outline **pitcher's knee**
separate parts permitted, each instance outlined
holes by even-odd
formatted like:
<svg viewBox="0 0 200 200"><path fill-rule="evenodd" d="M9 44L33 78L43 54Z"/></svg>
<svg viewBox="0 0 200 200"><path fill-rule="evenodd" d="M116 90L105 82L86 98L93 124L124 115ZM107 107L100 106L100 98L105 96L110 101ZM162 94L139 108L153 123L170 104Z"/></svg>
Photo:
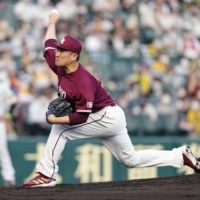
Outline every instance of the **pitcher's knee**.
<svg viewBox="0 0 200 200"><path fill-rule="evenodd" d="M125 147L125 148L121 150L120 155L120 162L128 168L134 168L136 165L138 161L137 154L132 145L128 146Z"/></svg>
<svg viewBox="0 0 200 200"><path fill-rule="evenodd" d="M128 168L132 168L136 167L136 163L134 158L132 157L134 156L131 156L121 159L121 163L127 167Z"/></svg>

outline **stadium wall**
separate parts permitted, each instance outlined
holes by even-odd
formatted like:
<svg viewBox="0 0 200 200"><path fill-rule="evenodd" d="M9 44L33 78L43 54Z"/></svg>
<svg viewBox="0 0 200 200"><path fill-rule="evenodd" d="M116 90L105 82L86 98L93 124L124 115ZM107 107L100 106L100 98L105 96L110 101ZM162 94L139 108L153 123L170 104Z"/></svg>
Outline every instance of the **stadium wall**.
<svg viewBox="0 0 200 200"><path fill-rule="evenodd" d="M92 139L88 140L69 141L65 148L59 163L59 170L58 183L68 183L72 184L90 182L99 182L117 180L128 180L135 179L152 178L170 176L175 176L185 174L191 174L194 172L187 167L181 169L177 169L170 167L165 167L157 168L153 167L147 168L142 168L128 169L118 162L102 144L97 140ZM35 167L42 157L42 153L44 149L47 138L45 137L20 137L16 140L8 142L9 148L15 169L16 169L16 182L20 185L26 180L34 176L35 171ZM200 138L174 137L131 137L133 143L136 149L156 149L160 150L164 149L168 150L185 144L189 144L194 152L198 154L200 151ZM3 184L2 178L0 176L0 184Z"/></svg>

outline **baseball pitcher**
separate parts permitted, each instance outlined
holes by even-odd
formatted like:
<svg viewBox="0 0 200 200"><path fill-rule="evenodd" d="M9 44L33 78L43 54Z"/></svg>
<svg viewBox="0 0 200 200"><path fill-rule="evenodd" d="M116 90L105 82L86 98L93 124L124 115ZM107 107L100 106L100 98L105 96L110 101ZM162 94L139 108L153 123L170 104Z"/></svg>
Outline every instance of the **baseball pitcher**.
<svg viewBox="0 0 200 200"><path fill-rule="evenodd" d="M69 114L58 116L57 109L59 114L60 106L60 98L57 105L49 106L52 110L47 111L47 121L53 125L45 148L43 158L37 166L37 175L32 179L23 184L24 187L36 187L55 186L58 172L58 161L68 140L76 140L86 138L98 138L113 155L125 166L131 168L137 167L164 166L172 166L178 168L188 165L196 172L200 172L200 161L193 154L188 146L179 147L169 151L147 150L136 151L127 132L125 115L122 109L116 104L114 100L102 86L101 82L92 75L79 61L80 54L82 50L82 43L77 39L67 34L59 43L56 38L56 23L59 18L59 14L57 10L53 10L50 14L45 43L44 56L49 66L57 76L58 80L57 92L59 97L69 102L73 106Z"/></svg>

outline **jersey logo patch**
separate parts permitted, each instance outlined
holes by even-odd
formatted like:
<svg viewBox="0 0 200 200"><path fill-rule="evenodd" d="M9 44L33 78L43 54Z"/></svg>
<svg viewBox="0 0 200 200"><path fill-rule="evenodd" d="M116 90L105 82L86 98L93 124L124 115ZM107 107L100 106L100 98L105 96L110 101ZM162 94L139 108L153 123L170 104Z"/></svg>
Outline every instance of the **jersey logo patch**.
<svg viewBox="0 0 200 200"><path fill-rule="evenodd" d="M60 43L63 44L64 44L65 40L64 38L63 38Z"/></svg>
<svg viewBox="0 0 200 200"><path fill-rule="evenodd" d="M87 108L92 108L93 104L92 102L87 102Z"/></svg>

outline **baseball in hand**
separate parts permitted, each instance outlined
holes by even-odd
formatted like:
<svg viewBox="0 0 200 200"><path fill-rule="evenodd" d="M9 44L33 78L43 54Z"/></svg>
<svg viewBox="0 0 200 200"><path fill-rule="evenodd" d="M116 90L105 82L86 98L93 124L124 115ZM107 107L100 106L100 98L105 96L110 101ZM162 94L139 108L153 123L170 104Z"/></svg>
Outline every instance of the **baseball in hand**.
<svg viewBox="0 0 200 200"><path fill-rule="evenodd" d="M59 16L59 11L56 9L52 9L51 12L51 14L58 14Z"/></svg>
<svg viewBox="0 0 200 200"><path fill-rule="evenodd" d="M52 23L55 24L59 18L60 16L60 14L58 10L56 9L52 9L49 16L49 23L52 24Z"/></svg>

